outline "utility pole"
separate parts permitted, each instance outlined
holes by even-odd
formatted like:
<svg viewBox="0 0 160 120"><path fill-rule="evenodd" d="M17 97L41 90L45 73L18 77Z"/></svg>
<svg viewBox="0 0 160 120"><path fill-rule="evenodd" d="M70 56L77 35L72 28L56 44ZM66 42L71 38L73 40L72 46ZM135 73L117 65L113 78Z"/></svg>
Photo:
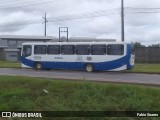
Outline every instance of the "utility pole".
<svg viewBox="0 0 160 120"><path fill-rule="evenodd" d="M121 0L121 41L125 41L124 34L124 0Z"/></svg>
<svg viewBox="0 0 160 120"><path fill-rule="evenodd" d="M44 36L46 36L46 23L48 22L46 17L46 13L45 12L45 17L43 17L44 19L44 26L45 24L44 31Z"/></svg>

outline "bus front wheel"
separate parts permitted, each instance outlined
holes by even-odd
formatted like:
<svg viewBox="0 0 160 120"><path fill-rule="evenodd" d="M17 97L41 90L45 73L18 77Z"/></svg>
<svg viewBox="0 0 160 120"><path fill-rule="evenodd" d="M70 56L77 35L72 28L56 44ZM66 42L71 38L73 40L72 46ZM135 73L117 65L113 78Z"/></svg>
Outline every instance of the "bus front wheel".
<svg viewBox="0 0 160 120"><path fill-rule="evenodd" d="M40 63L36 63L35 65L35 69L38 70L42 70L42 64Z"/></svg>
<svg viewBox="0 0 160 120"><path fill-rule="evenodd" d="M85 70L88 72L93 72L94 70L94 68L92 64L86 64L85 66Z"/></svg>

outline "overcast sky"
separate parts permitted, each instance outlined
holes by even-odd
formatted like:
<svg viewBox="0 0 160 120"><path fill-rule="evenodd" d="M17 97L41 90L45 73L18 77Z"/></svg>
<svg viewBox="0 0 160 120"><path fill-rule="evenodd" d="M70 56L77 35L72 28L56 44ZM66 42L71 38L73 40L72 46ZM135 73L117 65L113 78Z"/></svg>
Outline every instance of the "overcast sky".
<svg viewBox="0 0 160 120"><path fill-rule="evenodd" d="M42 24L44 20L43 17L46 11L47 15L47 21L48 19L47 28L47 35L54 36L58 37L58 27L69 27L69 37L83 37L106 38L117 39L117 41L121 41L121 20L120 16L121 0L0 0L0 34L3 35L44 35L44 24ZM143 44L147 45L160 43L160 0L124 0L125 12L125 41L134 42L140 42Z"/></svg>

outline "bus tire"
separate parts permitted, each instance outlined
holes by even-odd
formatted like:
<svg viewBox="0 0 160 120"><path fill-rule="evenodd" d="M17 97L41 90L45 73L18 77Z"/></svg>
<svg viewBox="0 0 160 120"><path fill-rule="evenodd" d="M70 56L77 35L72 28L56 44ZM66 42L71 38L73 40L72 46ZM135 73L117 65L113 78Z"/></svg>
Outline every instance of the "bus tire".
<svg viewBox="0 0 160 120"><path fill-rule="evenodd" d="M42 64L39 62L35 64L35 69L38 70L42 70Z"/></svg>
<svg viewBox="0 0 160 120"><path fill-rule="evenodd" d="M92 64L86 64L85 66L85 70L88 72L93 72L94 70L94 68Z"/></svg>

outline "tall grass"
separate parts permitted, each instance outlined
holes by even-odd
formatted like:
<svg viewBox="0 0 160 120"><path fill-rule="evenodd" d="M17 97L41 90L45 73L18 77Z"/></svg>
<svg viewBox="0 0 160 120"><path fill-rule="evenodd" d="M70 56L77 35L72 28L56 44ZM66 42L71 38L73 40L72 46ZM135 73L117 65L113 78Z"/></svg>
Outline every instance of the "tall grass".
<svg viewBox="0 0 160 120"><path fill-rule="evenodd" d="M131 85L106 84L102 83L82 82L65 81L61 80L47 79L23 77L14 77L0 76L0 89L1 87L0 96L0 110L18 110L18 111L22 110L45 111L59 111L63 110L68 111L76 111L74 110L81 111L105 111L109 110L118 111L128 111L149 110L160 111L160 88L153 88L141 86ZM44 89L49 92L47 93L44 92Z"/></svg>
<svg viewBox="0 0 160 120"><path fill-rule="evenodd" d="M84 77L84 81L67 81L51 79L36 78L24 77L16 76L18 77L0 76L0 111L160 111L160 88L145 87L143 86L116 84L98 83L88 82ZM86 119L93 120L134 120L158 120L158 118L44 118L48 120L54 119L59 120L66 120L64 119L71 120L82 120ZM11 118L11 120L18 120L15 118ZM17 119L20 120L24 120L21 118ZM39 120L43 120L43 118ZM46 90L47 92L43 91ZM28 119L31 120L33 119Z"/></svg>

